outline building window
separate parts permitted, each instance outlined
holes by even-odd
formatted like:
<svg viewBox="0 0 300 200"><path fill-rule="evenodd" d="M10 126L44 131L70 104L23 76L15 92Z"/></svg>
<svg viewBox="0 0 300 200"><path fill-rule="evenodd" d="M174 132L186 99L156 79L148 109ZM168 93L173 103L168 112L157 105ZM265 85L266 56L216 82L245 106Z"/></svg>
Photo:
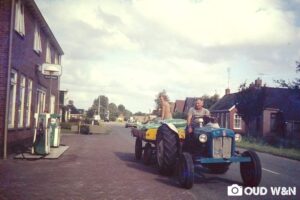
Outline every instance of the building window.
<svg viewBox="0 0 300 200"><path fill-rule="evenodd" d="M45 92L41 90L37 90L37 99L36 103L37 101L36 108L36 113L43 113L45 110L45 104L46 94Z"/></svg>
<svg viewBox="0 0 300 200"><path fill-rule="evenodd" d="M226 113L225 116L225 128L229 128L229 113Z"/></svg>
<svg viewBox="0 0 300 200"><path fill-rule="evenodd" d="M47 42L46 55L46 63L51 63L51 54L49 42Z"/></svg>
<svg viewBox="0 0 300 200"><path fill-rule="evenodd" d="M21 76L20 81L19 99L18 106L18 127L23 127L24 123L24 106L25 100L24 102L25 98L25 77L23 76Z"/></svg>
<svg viewBox="0 0 300 200"><path fill-rule="evenodd" d="M59 64L58 54L56 53L55 52L54 62L55 64Z"/></svg>
<svg viewBox="0 0 300 200"><path fill-rule="evenodd" d="M29 127L31 124L31 111L32 95L32 80L28 79L27 92L26 110L26 118L25 116L26 127Z"/></svg>
<svg viewBox="0 0 300 200"><path fill-rule="evenodd" d="M24 6L21 1L22 0L18 0L16 1L15 14L15 29L21 36L25 36L25 23L24 10Z"/></svg>
<svg viewBox="0 0 300 200"><path fill-rule="evenodd" d="M50 104L51 108L50 106L50 112L51 114L55 113L55 96L53 95L51 95L51 99L49 100L51 100Z"/></svg>
<svg viewBox="0 0 300 200"><path fill-rule="evenodd" d="M34 49L36 53L40 54L42 52L41 39L40 35L40 31L37 25L35 26L34 39L34 46L33 50Z"/></svg>
<svg viewBox="0 0 300 200"><path fill-rule="evenodd" d="M10 83L9 105L8 122L8 128L14 128L15 114L16 97L17 79L17 72L12 70L11 72Z"/></svg>
<svg viewBox="0 0 300 200"><path fill-rule="evenodd" d="M235 113L234 116L234 129L242 129L242 120L240 115L239 117L239 115Z"/></svg>

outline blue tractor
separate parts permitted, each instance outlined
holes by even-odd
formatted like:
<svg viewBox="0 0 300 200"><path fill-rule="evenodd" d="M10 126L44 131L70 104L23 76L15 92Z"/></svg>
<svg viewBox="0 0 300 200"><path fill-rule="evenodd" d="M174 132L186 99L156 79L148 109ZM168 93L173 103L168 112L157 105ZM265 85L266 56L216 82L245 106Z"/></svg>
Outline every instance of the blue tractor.
<svg viewBox="0 0 300 200"><path fill-rule="evenodd" d="M175 127L170 124L163 124L158 128L156 142L156 158L158 166L160 172L166 174L171 174L176 169L178 180L181 186L188 189L192 188L194 181L194 168L200 165L208 170L212 173L219 174L223 174L227 172L231 163L240 163L240 172L244 185L252 187L258 186L260 182L262 174L262 169L259 157L254 151L245 151L241 154L236 148L236 143L241 141L242 138L240 134L235 133L232 129L220 128L218 124L214 123L214 119L210 117L205 117L203 118L196 119L198 123L194 128L192 134L186 135L185 139L183 140L179 138Z"/></svg>

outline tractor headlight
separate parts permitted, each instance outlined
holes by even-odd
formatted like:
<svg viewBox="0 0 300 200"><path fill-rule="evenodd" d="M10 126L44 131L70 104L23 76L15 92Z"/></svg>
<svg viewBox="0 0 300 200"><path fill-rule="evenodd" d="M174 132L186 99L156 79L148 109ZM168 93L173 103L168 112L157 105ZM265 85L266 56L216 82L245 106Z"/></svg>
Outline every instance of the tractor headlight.
<svg viewBox="0 0 300 200"><path fill-rule="evenodd" d="M242 138L243 137L239 134L235 134L235 141L237 142L241 142Z"/></svg>
<svg viewBox="0 0 300 200"><path fill-rule="evenodd" d="M205 134L200 134L199 139L199 140L201 143L205 143L207 140L207 135Z"/></svg>

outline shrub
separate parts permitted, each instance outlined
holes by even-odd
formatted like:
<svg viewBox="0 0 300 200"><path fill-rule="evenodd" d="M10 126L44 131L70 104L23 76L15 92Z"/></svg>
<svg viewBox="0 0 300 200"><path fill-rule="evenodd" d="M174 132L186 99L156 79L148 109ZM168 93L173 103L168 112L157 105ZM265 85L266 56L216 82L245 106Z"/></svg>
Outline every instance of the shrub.
<svg viewBox="0 0 300 200"><path fill-rule="evenodd" d="M90 133L89 126L87 125L81 125L80 128L80 133L82 134L86 134L86 135Z"/></svg>

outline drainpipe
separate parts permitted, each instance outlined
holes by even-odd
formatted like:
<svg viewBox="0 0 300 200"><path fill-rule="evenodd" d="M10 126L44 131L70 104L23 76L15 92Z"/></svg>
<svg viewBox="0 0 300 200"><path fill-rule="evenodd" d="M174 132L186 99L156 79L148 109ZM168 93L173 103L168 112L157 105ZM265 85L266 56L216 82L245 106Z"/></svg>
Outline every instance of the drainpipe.
<svg viewBox="0 0 300 200"><path fill-rule="evenodd" d="M7 82L6 97L6 103L5 114L4 133L4 142L3 148L4 146L3 153L3 159L7 159L7 142L8 124L8 119L9 103L9 99L10 95L9 94L10 88L11 70L11 64L12 50L13 32L14 17L14 13L15 9L14 10L15 0L12 0L11 9L11 15L10 26L9 43L8 62Z"/></svg>

